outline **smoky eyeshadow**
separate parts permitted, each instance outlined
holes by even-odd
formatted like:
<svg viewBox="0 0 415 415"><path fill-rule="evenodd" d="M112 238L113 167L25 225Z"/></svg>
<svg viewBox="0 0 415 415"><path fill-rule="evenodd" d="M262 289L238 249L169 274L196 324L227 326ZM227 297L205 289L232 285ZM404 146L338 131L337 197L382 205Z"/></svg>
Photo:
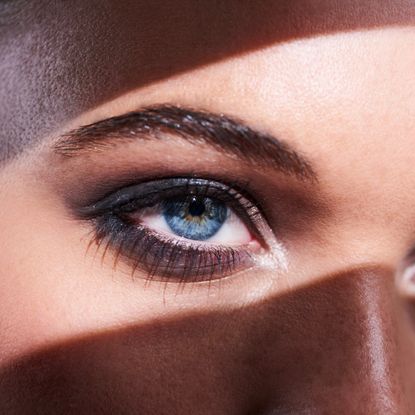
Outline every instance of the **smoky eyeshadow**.
<svg viewBox="0 0 415 415"><path fill-rule="evenodd" d="M92 220L98 217L108 215L116 215L123 216L141 209L149 208L170 199L186 196L197 196L203 198L211 198L225 204L246 221L247 226L256 237L263 242L263 238L258 232L257 226L260 218L266 218L255 200L243 189L239 190L237 186L233 187L224 183L208 179L200 178L178 177L153 180L122 188L99 200L88 205L80 207L75 210L75 216L83 220Z"/></svg>
<svg viewBox="0 0 415 415"><path fill-rule="evenodd" d="M254 204L234 189L222 183L200 178L169 178L141 183L118 190L112 194L82 209L78 212L81 219L87 220L93 228L93 237L92 241L98 248L102 245L109 247L115 254L116 262L122 257L129 266L134 276L135 270L141 270L147 280L162 279L185 282L204 281L223 277L234 273L239 269L245 269L253 265L251 253L246 246L235 247L211 244L205 245L197 245L198 241L191 241L187 238L176 239L172 236L163 235L147 227L135 219L135 214L146 209L155 207L170 199L177 198L182 199L193 195L203 198L212 198L234 210L261 245L266 246L264 239L259 226L265 220ZM103 251L105 256L108 251L106 247Z"/></svg>
<svg viewBox="0 0 415 415"><path fill-rule="evenodd" d="M87 168L83 167L84 180L79 173L81 170L51 183L59 196L68 216L74 220L86 220L107 212L138 208L146 204L151 205L160 201L157 193L163 193L163 197L179 195L189 189L206 194L206 186L201 190L200 185L207 185L210 197L217 194L237 210L239 206L228 192L232 189L250 201L267 221L276 234L285 240L298 237L304 238L304 232L319 232L321 225L331 213L326 201L320 198L320 194L303 185L295 186L286 181L264 175L243 176L242 172L229 174L210 167L211 174L201 170L171 169L124 169L120 166L112 171L108 168L102 168L99 175L87 173L92 168L96 170L97 166L92 165ZM54 177L59 178L58 173Z"/></svg>
<svg viewBox="0 0 415 415"><path fill-rule="evenodd" d="M121 149L115 150L95 155L86 163L75 159L66 163L61 163L55 158L49 160L49 166L45 173L53 192L59 197L66 214L75 221L90 218L96 213L119 209L131 202L131 208L140 206L140 200L147 199L145 203L157 202L157 191L174 197L176 192L189 187L189 183L209 183L209 192L224 190L221 196L226 197L226 190L233 189L250 200L267 220L274 232L285 239L303 237L305 232L318 231L319 220L328 214L327 204L323 198L318 185L299 181L272 171L261 172L251 169L235 160L226 159L213 162L194 157L194 162L181 163L179 156L174 160L163 162L164 155L153 152L154 158L137 159L137 154L127 154Z"/></svg>
<svg viewBox="0 0 415 415"><path fill-rule="evenodd" d="M211 196L219 196L225 202L229 203L237 201L243 196L238 197L238 191L223 183L208 179L183 177L168 178L153 180L125 187L115 191L109 195L93 203L83 207L78 208L77 212L81 218L86 218L106 213L107 212L129 212L145 207L152 206L166 199L175 197L184 194L206 197Z"/></svg>

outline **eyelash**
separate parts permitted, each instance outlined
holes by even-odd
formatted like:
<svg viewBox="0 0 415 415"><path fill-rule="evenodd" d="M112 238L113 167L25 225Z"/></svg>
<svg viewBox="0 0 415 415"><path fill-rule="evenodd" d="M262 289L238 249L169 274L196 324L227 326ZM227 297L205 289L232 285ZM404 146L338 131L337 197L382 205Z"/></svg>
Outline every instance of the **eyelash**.
<svg viewBox="0 0 415 415"><path fill-rule="evenodd" d="M156 205L166 199L188 195L214 198L220 201L235 212L259 243L263 249L268 248L261 231L265 221L258 207L240 190L212 180L197 178L167 178L146 182L121 189L78 212L80 217L93 224L92 238L88 246L96 246L97 250L102 248L102 259L110 252L114 252L114 268L122 258L131 268L131 276L135 275L137 270L145 272L147 281L154 280L183 283L209 281L226 277L239 271L251 268L255 263L255 255L246 247L236 247L208 244L199 244L195 241L175 239L157 232L139 223L132 224L128 218L128 214Z"/></svg>

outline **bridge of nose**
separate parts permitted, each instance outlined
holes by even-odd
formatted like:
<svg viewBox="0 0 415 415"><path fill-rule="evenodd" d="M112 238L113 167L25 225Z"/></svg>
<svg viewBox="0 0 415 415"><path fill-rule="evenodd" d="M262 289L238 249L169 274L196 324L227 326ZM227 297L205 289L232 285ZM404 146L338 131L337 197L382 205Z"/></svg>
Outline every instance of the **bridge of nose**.
<svg viewBox="0 0 415 415"><path fill-rule="evenodd" d="M258 370L258 389L263 391L262 402L267 402L260 411L255 409L252 413L302 413L350 414L415 414L415 405L410 410L411 396L415 394L415 365L407 362L415 362L413 331L406 328L404 306L396 296L391 273L380 269L365 269L343 273L328 279L323 283L294 292L282 298L277 298L261 305L252 319L250 334L256 341L247 362Z"/></svg>

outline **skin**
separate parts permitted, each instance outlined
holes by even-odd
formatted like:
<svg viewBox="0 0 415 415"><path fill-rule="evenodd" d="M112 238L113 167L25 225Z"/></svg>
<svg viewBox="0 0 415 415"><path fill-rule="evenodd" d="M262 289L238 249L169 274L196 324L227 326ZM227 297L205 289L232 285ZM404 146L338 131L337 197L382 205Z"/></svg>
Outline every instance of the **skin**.
<svg viewBox="0 0 415 415"><path fill-rule="evenodd" d="M415 305L411 285L400 278L410 264L415 238L415 184L413 143L415 132L415 54L415 10L410 1L378 2L263 2L254 9L222 1L210 9L200 2L177 2L177 7L136 1L122 7L116 2L35 2L5 4L0 23L1 82L0 86L3 162L0 173L0 265L0 412L10 414L136 414L415 414ZM101 250L87 250L91 226L72 218L67 200L88 195L92 188L125 170L140 176L167 166L178 172L190 171L249 179L269 213L268 220L276 241L284 246L288 260L285 269L273 262L206 284L166 284L154 280L148 285L140 272L131 279L128 263L112 266L115 255L111 252L100 262ZM64 131L161 102L231 115L258 129L278 136L310 160L318 175L318 183L308 184L283 176L280 172L248 165L206 146L186 144L179 140L125 144L79 158L64 160L52 152L53 143Z"/></svg>

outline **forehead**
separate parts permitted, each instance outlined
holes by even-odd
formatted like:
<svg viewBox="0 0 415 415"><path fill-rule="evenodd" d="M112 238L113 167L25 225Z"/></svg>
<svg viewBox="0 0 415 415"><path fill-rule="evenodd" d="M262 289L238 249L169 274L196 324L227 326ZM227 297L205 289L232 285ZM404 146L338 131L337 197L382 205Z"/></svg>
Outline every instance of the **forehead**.
<svg viewBox="0 0 415 415"><path fill-rule="evenodd" d="M171 2L157 1L74 0L70 2L44 0L12 1L0 3L0 71L2 79L0 93L0 118L2 125L1 139L3 159L17 151L24 144L45 136L82 113L130 91L203 66L255 51L272 45L285 43L298 39L345 31L409 24L415 15L415 7L411 0L390 1L385 0L345 1L324 0L317 3L313 0L244 2L234 0L206 2L189 0L179 0Z"/></svg>
<svg viewBox="0 0 415 415"><path fill-rule="evenodd" d="M415 160L415 154L412 150L415 133L415 82L412 69L415 65L415 30L404 27L390 27L379 29L345 32L292 40L287 43L278 43L240 55L210 63L147 86L140 86L83 114L75 120L74 127L157 102L176 102L191 107L202 107L209 110L243 117L252 126L270 132L288 142L311 160L320 178L320 183L336 210L340 222L347 231L360 233L362 243L367 236L373 237L373 231L385 238L393 236L408 245L402 236L415 219L415 215L411 213L415 200L411 190L415 185L415 175L411 173Z"/></svg>

